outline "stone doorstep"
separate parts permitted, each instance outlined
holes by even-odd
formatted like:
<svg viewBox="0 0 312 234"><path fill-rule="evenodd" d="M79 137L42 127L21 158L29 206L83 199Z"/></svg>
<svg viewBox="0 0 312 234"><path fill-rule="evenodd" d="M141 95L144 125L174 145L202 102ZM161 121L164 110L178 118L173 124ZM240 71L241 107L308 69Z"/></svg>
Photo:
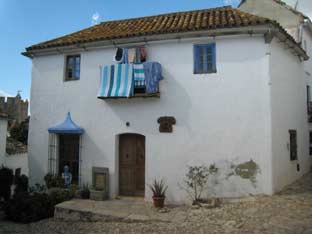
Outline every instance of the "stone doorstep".
<svg viewBox="0 0 312 234"><path fill-rule="evenodd" d="M108 209L106 210L95 207L77 206L77 201L68 201L59 204L55 206L54 214L54 218L64 221L72 221L95 222L99 221L106 222L125 222L129 223L138 222L151 222L155 221L160 222L169 222L167 218L154 215L153 217L143 214L138 214L134 212L129 211L130 209L126 212L119 210Z"/></svg>
<svg viewBox="0 0 312 234"><path fill-rule="evenodd" d="M136 214L131 214L113 213L107 212L107 214L102 213L104 212L99 213L92 211L87 211L77 210L65 208L55 207L54 216L55 219L58 219L63 221L78 222L76 221L85 222L96 222L100 221L105 222L123 222L127 223L144 222L169 222L162 219L153 219L148 216L144 215Z"/></svg>

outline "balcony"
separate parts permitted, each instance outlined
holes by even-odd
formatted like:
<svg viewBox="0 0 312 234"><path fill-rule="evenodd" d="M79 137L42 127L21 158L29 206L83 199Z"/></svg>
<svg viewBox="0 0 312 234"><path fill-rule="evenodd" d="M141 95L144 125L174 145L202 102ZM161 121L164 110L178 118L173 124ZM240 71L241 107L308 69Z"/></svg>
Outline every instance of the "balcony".
<svg viewBox="0 0 312 234"><path fill-rule="evenodd" d="M163 79L161 72L161 65L157 62L147 62L143 64L122 64L106 65L102 67L101 74L101 81L100 88L98 93L97 98L102 99L108 99L141 98L160 98L159 85L159 81Z"/></svg>

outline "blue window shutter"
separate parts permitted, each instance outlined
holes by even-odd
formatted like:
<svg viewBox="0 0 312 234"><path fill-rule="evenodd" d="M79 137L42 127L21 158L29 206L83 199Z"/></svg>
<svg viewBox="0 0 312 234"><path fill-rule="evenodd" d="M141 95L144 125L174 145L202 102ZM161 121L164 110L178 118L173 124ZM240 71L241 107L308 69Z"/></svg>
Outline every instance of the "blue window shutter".
<svg viewBox="0 0 312 234"><path fill-rule="evenodd" d="M212 43L208 44L204 44L194 45L194 74L214 73L216 73L216 45L215 43Z"/></svg>
<svg viewBox="0 0 312 234"><path fill-rule="evenodd" d="M215 73L216 71L216 44L214 43L211 44L212 48L212 70L211 72Z"/></svg>
<svg viewBox="0 0 312 234"><path fill-rule="evenodd" d="M200 48L198 45L194 45L194 74L196 74L200 73L200 50L199 52Z"/></svg>

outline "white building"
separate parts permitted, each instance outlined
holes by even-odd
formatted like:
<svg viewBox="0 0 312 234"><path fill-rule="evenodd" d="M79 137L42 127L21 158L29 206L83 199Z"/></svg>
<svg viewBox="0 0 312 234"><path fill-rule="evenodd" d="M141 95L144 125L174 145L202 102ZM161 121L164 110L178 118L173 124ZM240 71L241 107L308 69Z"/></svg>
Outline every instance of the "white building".
<svg viewBox="0 0 312 234"><path fill-rule="evenodd" d="M302 11L304 6L306 12L310 12L312 9L312 2L303 0L298 1L291 1L289 0L286 2L292 5L289 5L282 1L278 0L264 0L260 1L256 0L242 0L239 6L239 9L244 11L274 20L281 24L281 25L286 31L290 33L306 52L310 58L312 55L312 23L308 16L298 11L297 9L302 9ZM309 126L310 134L309 132L310 144L310 155L312 155L312 97L311 93L312 83L312 60L310 59L304 62L304 75L306 80L307 94L307 110L309 117Z"/></svg>
<svg viewBox="0 0 312 234"><path fill-rule="evenodd" d="M196 11L182 12L142 18L105 22L82 31L27 48L24 54L32 59L31 115L29 137L29 175L32 183L42 182L44 175L49 172L61 174L64 165L68 164L76 182L92 184L92 167L109 167L110 196L127 195L144 195L146 200L152 199L147 185L154 179L164 178L168 185L167 200L176 203L187 202L187 196L182 187L188 165L215 165L219 171L210 178L208 191L211 196L232 197L263 193L273 194L309 171L310 167L306 83L304 75L304 62L308 57L305 52L283 28L272 21L228 7ZM149 94L136 92L131 98L121 98L117 89L127 87L124 80L118 85L116 79L105 72L105 65L115 64L116 47L131 49L137 47L146 49L148 61L155 61L161 63L163 80L159 81L159 92ZM104 89L110 87L105 81L105 73L114 82L109 91L114 97L110 99ZM66 116L69 111L72 117Z"/></svg>
<svg viewBox="0 0 312 234"><path fill-rule="evenodd" d="M0 113L0 167L4 164L6 152L6 145L7 127L7 123L8 121L7 116L6 114Z"/></svg>

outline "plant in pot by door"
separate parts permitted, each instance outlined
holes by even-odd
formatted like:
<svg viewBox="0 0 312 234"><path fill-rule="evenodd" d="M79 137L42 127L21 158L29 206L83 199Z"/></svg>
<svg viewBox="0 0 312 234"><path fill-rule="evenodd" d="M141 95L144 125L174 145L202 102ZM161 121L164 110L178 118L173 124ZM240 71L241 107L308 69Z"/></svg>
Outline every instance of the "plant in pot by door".
<svg viewBox="0 0 312 234"><path fill-rule="evenodd" d="M84 184L80 192L81 198L84 199L89 199L90 197L90 192L88 184Z"/></svg>
<svg viewBox="0 0 312 234"><path fill-rule="evenodd" d="M149 186L153 193L153 201L154 207L159 208L163 208L164 206L165 195L166 191L168 188L167 184L166 186L164 180L162 179L159 181L158 181L155 179L152 185L149 185Z"/></svg>

